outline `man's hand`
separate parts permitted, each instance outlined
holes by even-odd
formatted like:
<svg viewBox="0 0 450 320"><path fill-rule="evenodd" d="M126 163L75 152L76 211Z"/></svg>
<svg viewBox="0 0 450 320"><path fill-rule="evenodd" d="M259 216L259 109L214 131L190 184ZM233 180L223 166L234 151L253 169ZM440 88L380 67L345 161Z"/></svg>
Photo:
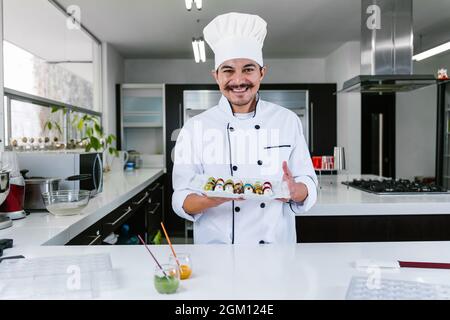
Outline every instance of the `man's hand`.
<svg viewBox="0 0 450 320"><path fill-rule="evenodd" d="M232 198L214 197L208 197L204 196L209 200L207 200L211 206L212 207L216 207L224 203L235 200L236 201L240 201L244 199L240 198Z"/></svg>
<svg viewBox="0 0 450 320"><path fill-rule="evenodd" d="M302 202L306 199L308 195L308 191L306 185L302 183L296 183L292 174L287 165L287 161L283 161L282 167L284 172L283 177L283 181L286 181L287 184L289 189L290 195L290 199L285 198L280 198L276 199L279 200L283 202L287 202L291 199L292 200L296 202Z"/></svg>
<svg viewBox="0 0 450 320"><path fill-rule="evenodd" d="M189 194L186 198L184 202L183 207L186 213L193 215L201 213L205 210L209 208L216 207L224 203L231 201L237 201L244 200L241 198L236 199L232 198L212 197L208 197L204 195L193 194Z"/></svg>

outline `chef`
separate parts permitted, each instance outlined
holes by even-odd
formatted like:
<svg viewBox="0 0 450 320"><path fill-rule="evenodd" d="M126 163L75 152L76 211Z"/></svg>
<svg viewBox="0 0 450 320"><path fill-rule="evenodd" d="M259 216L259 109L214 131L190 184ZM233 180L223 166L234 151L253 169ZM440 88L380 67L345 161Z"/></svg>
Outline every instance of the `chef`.
<svg viewBox="0 0 450 320"><path fill-rule="evenodd" d="M215 54L215 66L212 74L222 94L219 104L188 120L178 136L174 153L172 206L177 215L194 222L194 243L254 244L259 243L296 243L295 214L307 212L316 203L318 183L304 136L300 119L295 113L281 106L260 99L258 90L267 70L263 63L262 48L266 33L266 23L260 16L238 13L228 13L216 17L203 30L205 39ZM207 197L192 186L193 178L199 175L245 181L246 178L256 178L262 182L284 181L286 193L283 197L271 200L249 200L214 197Z"/></svg>

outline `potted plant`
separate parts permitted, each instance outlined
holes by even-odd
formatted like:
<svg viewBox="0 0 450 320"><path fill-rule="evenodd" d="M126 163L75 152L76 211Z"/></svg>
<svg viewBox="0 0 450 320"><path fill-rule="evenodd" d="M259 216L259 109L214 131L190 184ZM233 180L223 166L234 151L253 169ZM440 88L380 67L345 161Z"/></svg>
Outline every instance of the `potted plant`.
<svg viewBox="0 0 450 320"><path fill-rule="evenodd" d="M112 162L114 157L118 157L119 153L117 149L111 144L116 140L116 136L112 134L107 135L106 136L98 118L88 114L84 114L81 116L75 112L61 107L52 107L52 114L62 110L64 115L70 113L71 125L79 134L81 138L76 142L74 138L67 142L67 148L83 148L87 152L93 150L103 153L105 161L105 171L110 171ZM55 121L48 120L44 127L49 129L56 128L61 134L62 132L60 125Z"/></svg>
<svg viewBox="0 0 450 320"><path fill-rule="evenodd" d="M58 149L65 147L64 142L59 140L63 135L63 131L60 124L60 118L58 119L51 115L44 124L44 131L48 131L49 135L44 137L44 141L39 141L41 146L43 142L44 147L48 147ZM53 114L61 110L63 112L63 116L67 115L68 110L66 108L62 108L57 106L53 106L51 110L51 114ZM56 131L56 135L52 137L51 133Z"/></svg>
<svg viewBox="0 0 450 320"><path fill-rule="evenodd" d="M77 114L73 114L72 121L72 126L76 128L80 132L85 134L81 139L81 143L87 153L88 151L94 150L98 152L103 152L105 161L105 171L110 171L111 169L112 162L114 158L119 156L118 150L113 146L113 142L116 140L116 136L112 134L106 135L100 123L98 118L91 115L85 114L82 117ZM111 157L107 157L109 153Z"/></svg>

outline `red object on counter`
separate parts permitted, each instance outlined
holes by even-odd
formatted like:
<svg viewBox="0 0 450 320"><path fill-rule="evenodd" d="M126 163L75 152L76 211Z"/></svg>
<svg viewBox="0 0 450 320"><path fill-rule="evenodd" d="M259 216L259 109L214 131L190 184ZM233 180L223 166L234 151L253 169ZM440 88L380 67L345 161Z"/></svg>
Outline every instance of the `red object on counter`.
<svg viewBox="0 0 450 320"><path fill-rule="evenodd" d="M1 204L0 208L0 212L8 212L6 213L13 212L21 211L23 210L24 200L24 195L25 187L20 185L10 184L10 190L8 195L4 202Z"/></svg>
<svg viewBox="0 0 450 320"><path fill-rule="evenodd" d="M398 261L400 266L400 267L409 268L427 268L446 269L450 269L450 263L441 263L421 262L412 262L402 261Z"/></svg>
<svg viewBox="0 0 450 320"><path fill-rule="evenodd" d="M322 157L320 156L313 156L312 159L313 165L315 169L321 169L322 167Z"/></svg>

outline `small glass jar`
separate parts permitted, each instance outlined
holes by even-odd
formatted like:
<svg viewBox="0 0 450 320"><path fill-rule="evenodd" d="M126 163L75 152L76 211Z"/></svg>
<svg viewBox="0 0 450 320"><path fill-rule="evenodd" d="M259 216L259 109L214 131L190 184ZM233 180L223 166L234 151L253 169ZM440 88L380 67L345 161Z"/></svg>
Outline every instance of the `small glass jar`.
<svg viewBox="0 0 450 320"><path fill-rule="evenodd" d="M154 274L154 284L155 288L159 293L164 294L172 294L176 292L179 286L180 280L180 275L179 270L176 264L161 264L162 270L157 266L156 266Z"/></svg>
<svg viewBox="0 0 450 320"><path fill-rule="evenodd" d="M187 279L191 276L192 272L192 261L189 254L184 253L180 253L176 255L176 259L172 253L169 257L169 263L172 264L177 265L175 266L179 267L180 279L183 280ZM178 259L178 264L177 262Z"/></svg>

